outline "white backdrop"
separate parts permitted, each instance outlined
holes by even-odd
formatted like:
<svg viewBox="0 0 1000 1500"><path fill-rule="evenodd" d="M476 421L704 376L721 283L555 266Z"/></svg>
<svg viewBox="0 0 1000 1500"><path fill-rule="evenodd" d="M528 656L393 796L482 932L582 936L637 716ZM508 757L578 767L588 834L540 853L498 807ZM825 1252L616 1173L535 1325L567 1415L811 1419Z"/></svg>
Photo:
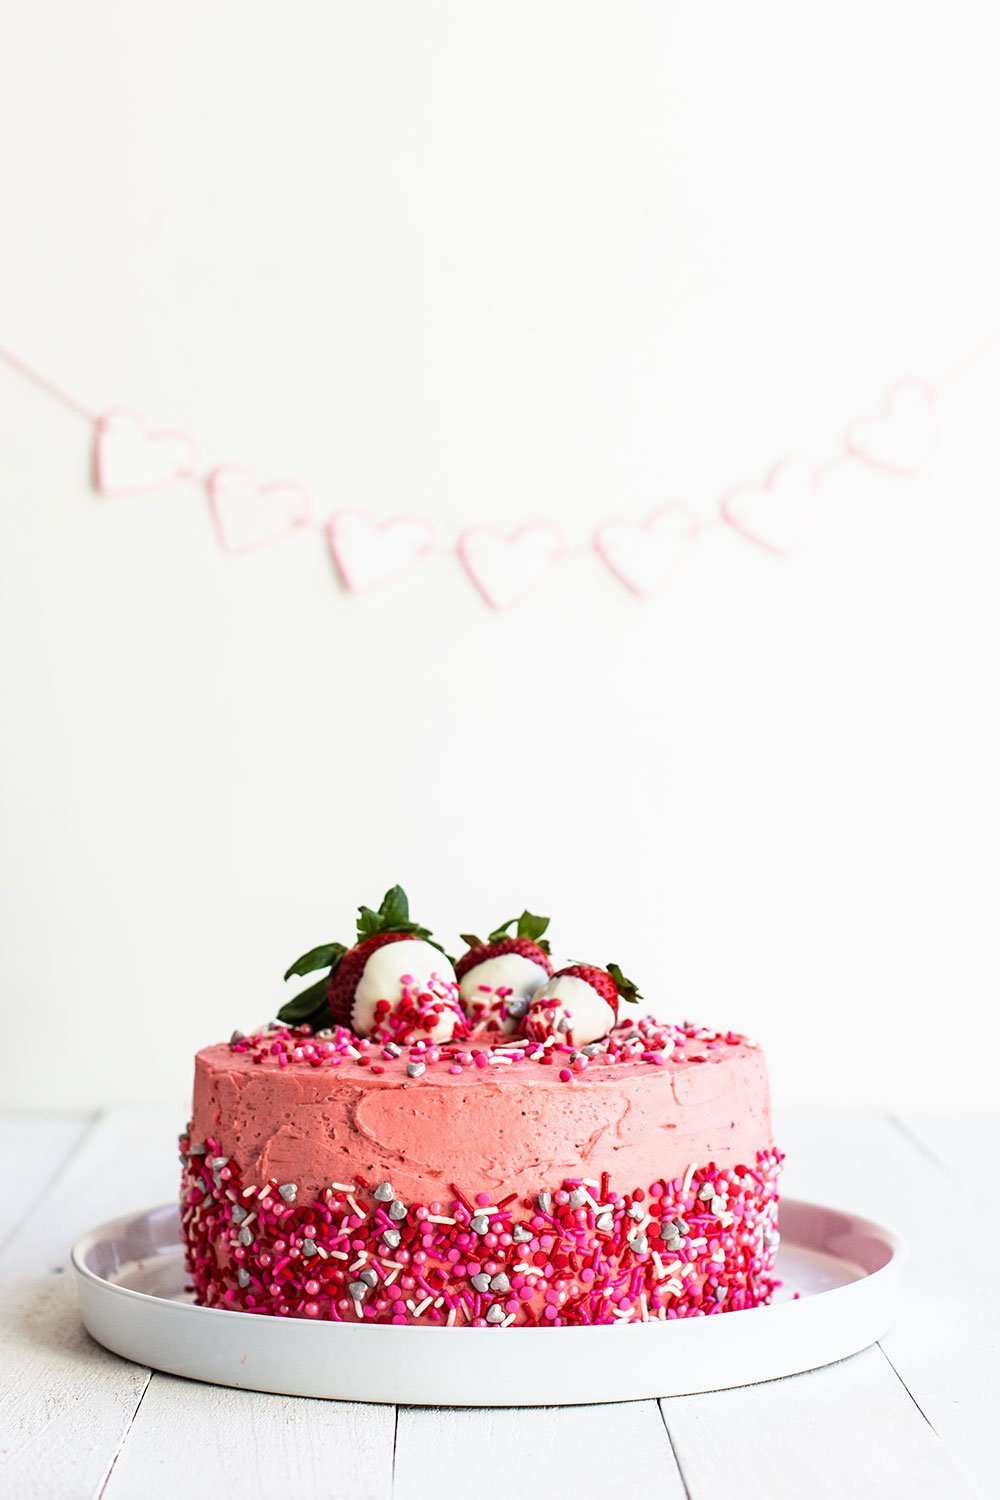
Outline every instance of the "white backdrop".
<svg viewBox="0 0 1000 1500"><path fill-rule="evenodd" d="M343 595L317 532L240 560L219 554L195 486L109 501L87 487L87 425L0 364L0 463L4 737L0 1101L30 1108L186 1096L192 1051L274 1012L286 963L316 941L349 935L354 908L400 879L420 917L449 938L529 907L551 914L562 955L622 962L662 1013L748 1029L766 1044L780 1101L962 1104L996 1081L997 733L995 729L1000 352L943 391L933 467L912 483L851 463L838 470L807 548L781 564L725 530L709 534L662 596L639 604L591 557L568 562L516 612L492 615L447 558L364 600ZM797 4L403 3L176 3L160 14L117 0L76 8L41 0L8 25L0 67L5 229L0 238L0 340L98 410L119 402L198 435L206 456L306 482L324 509L421 510L449 524L554 517L578 543L609 513L637 517L672 495L710 515L718 494L790 452L822 460L899 375L938 373L1000 323L995 175L1000 132L992 6L849 0L823 13Z"/></svg>

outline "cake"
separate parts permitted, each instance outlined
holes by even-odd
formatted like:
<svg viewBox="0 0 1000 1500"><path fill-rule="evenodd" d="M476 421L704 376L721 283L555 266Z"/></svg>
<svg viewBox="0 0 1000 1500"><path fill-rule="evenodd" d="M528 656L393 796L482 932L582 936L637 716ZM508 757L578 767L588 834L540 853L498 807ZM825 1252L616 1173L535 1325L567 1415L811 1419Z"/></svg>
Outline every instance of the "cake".
<svg viewBox="0 0 1000 1500"><path fill-rule="evenodd" d="M558 1326L678 1318L746 1309L768 1302L775 1287L780 1152L773 1143L766 1064L760 1046L738 1033L656 1020L632 1011L640 996L615 965L554 968L544 936L548 922L526 912L481 940L466 936L466 953L454 964L410 918L405 897L396 886L376 912L362 906L356 945L324 944L293 965L288 975L328 971L262 1028L198 1052L192 1118L181 1140L183 1237L193 1293L202 1305L276 1316L450 1326Z"/></svg>

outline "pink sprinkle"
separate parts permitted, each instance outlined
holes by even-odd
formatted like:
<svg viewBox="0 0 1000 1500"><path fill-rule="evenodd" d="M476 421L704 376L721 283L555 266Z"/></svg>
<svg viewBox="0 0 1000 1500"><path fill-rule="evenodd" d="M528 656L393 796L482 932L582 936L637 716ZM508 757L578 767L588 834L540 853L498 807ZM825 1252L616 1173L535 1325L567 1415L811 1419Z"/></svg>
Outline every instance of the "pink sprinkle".
<svg viewBox="0 0 1000 1500"><path fill-rule="evenodd" d="M559 1070L559 1079L564 1082L572 1082L573 1074L570 1069L565 1067Z"/></svg>

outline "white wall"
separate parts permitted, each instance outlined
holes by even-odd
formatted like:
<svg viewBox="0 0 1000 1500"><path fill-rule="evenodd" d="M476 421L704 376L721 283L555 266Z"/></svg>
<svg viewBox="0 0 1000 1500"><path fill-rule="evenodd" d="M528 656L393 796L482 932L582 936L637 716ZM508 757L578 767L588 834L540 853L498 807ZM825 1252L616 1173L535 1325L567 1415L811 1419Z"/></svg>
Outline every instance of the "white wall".
<svg viewBox="0 0 1000 1500"><path fill-rule="evenodd" d="M38 1108L169 1097L183 1114L192 1051L274 1011L286 962L315 941L348 934L354 907L401 879L421 916L450 937L528 906L549 913L563 954L621 961L663 1012L747 1028L766 1043L780 1100L961 1105L996 1080L997 757L996 683L1000 350L942 392L934 466L912 483L852 463L837 470L809 546L787 564L715 529L662 597L638 604L590 557L569 562L517 612L491 615L448 558L365 600L340 592L318 532L240 560L218 553L195 486L112 502L87 488L87 425L0 364L0 462L4 736L0 1102ZM198 435L206 456L304 480L329 508L422 509L444 524L556 517L579 544L607 514L638 515L673 495L711 515L718 494L791 451L822 459L899 374L936 375L998 325L996 20L989 4L716 5L567 3L176 3L159 14L116 0L76 8L41 0L8 25L0 68L5 227L0 239L0 339L96 410L120 402Z"/></svg>

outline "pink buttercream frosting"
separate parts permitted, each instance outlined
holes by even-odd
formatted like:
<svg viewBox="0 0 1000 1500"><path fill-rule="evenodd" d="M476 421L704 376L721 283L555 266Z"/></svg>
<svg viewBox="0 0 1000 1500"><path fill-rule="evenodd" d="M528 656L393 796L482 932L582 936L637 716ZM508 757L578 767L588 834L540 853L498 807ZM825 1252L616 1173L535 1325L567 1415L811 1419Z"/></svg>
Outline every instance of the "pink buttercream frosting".
<svg viewBox="0 0 1000 1500"><path fill-rule="evenodd" d="M485 1047L486 1066L463 1066L453 1073L442 1058L415 1078L406 1074L413 1052L379 1060L374 1073L369 1059L344 1058L338 1067L317 1066L302 1057L283 1064L276 1053L249 1045L241 1051L228 1044L210 1046L197 1054L191 1139L215 1138L241 1165L245 1182L294 1181L302 1194L313 1195L333 1181L389 1178L403 1197L421 1202L447 1195L450 1183L474 1185L492 1195L523 1194L568 1175L599 1176L603 1171L634 1185L681 1174L690 1163L735 1164L773 1145L767 1072L762 1050L744 1038L690 1029L693 1033L657 1066L628 1053L613 1063L599 1053L567 1084L557 1066L527 1057L503 1066L492 1064L493 1049Z"/></svg>

